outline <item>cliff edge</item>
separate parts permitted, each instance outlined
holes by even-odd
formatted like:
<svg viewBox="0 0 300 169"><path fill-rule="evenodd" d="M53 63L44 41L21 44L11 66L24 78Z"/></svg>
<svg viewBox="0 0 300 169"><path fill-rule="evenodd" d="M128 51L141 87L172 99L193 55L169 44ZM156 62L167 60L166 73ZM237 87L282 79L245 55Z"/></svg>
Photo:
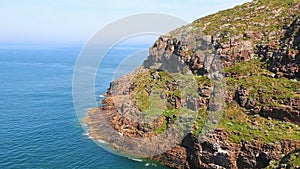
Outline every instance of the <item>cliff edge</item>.
<svg viewBox="0 0 300 169"><path fill-rule="evenodd" d="M115 149L134 155L147 157L173 168L191 169L202 168L300 168L300 158L298 154L300 145L300 0L255 0L248 3L198 19L192 23L177 29L159 38L150 49L148 58L144 61L143 65L132 72L112 82L107 92L107 96L102 102L103 106L94 108L88 112L88 116L82 121L89 126L89 134L93 139L105 141ZM203 132L209 120L216 127L203 138ZM220 89L225 90L220 101L220 95L216 97ZM210 117L210 112L217 113L214 117Z"/></svg>

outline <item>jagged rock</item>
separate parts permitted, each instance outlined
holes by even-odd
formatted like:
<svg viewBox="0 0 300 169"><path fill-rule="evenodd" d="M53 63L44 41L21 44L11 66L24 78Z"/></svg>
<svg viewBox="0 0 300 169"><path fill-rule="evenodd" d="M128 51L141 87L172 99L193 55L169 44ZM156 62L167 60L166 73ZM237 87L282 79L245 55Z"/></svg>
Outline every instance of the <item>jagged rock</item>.
<svg viewBox="0 0 300 169"><path fill-rule="evenodd" d="M277 77L286 76L284 77L291 78L300 78L300 51L299 53L300 45L300 16L298 16L293 22L290 26L287 27L287 30L284 36L281 40L280 47L271 47L268 45L263 47L259 46L258 49L258 54L264 57L262 58L267 61L269 65L268 66L269 69L277 74Z"/></svg>
<svg viewBox="0 0 300 169"><path fill-rule="evenodd" d="M226 129L217 128L206 137L197 137L190 133L185 136L181 142L177 143L172 142L180 132L169 133L172 137L168 140L155 140L156 128L172 126L174 116L157 116L149 123L144 123L143 119L146 115L139 106L138 101L132 94L137 91L138 85L134 80L142 71L150 71L149 81L159 81L166 80L158 74L163 71L171 73L201 75L207 74L213 80L219 80L223 78L221 71L223 67L231 67L239 63L259 57L267 64L266 68L274 73L260 74L271 79L286 77L298 81L300 77L299 71L300 55L300 2L294 1L290 4L285 1L273 0L255 0L236 8L200 19L191 24L175 30L166 35L161 36L150 49L148 58L144 62L142 68L111 82L110 87L107 92L107 97L102 102L103 106L91 110L84 122L90 126L89 133L95 139L105 140L115 148L130 153L143 154L146 142L148 150L155 150L171 144L173 148L150 158L170 167L184 169L209 168L264 168L269 165L270 161L279 160L281 156L300 146L300 140L284 139L278 140L278 143L266 143L258 141L258 136L248 141L234 142L229 138L232 134L238 137L242 135L242 131L235 131L231 133ZM233 91L227 91L226 103L237 102L240 107L244 108L252 115L265 117L269 122L270 129L261 128L259 123L255 121L250 122L246 129L262 131L267 137L271 132L273 119L290 122L300 126L300 99L296 97L280 101L280 105L270 104L274 100L279 99L276 95L277 91L265 91L259 88L256 94L250 95L251 85L246 87L235 85ZM204 107L209 107L211 111L218 111L224 108L220 103L209 100L216 86L198 86L197 91L182 99L179 93L173 94L179 86L167 79L164 85L166 92L155 93L155 84L145 84L145 96L156 94L161 99L167 101L165 108L177 109L186 105L188 109L196 111ZM225 77L235 80L245 80L252 75L242 77L236 72L231 74L226 72ZM227 122L228 126L238 128L234 122ZM125 138L139 138L140 141L125 140ZM213 118L212 124L217 125L218 121ZM294 94L299 95L299 89ZM118 132L111 132L111 128Z"/></svg>
<svg viewBox="0 0 300 169"><path fill-rule="evenodd" d="M205 97L210 97L213 91L213 88L208 86L204 86L203 88L199 88L199 92L200 96Z"/></svg>
<svg viewBox="0 0 300 169"><path fill-rule="evenodd" d="M300 114L299 107L285 106L280 106L282 107L278 107L264 108L262 109L259 114L264 117L270 117L276 119L278 119L284 121L289 121L298 125L300 125Z"/></svg>
<svg viewBox="0 0 300 169"><path fill-rule="evenodd" d="M254 104L252 103L253 101L254 100L249 101L248 99L249 91L245 89L241 86L239 90L237 90L235 95L235 99L237 102L241 107L245 107L247 103L250 104ZM252 102L250 103L247 102Z"/></svg>

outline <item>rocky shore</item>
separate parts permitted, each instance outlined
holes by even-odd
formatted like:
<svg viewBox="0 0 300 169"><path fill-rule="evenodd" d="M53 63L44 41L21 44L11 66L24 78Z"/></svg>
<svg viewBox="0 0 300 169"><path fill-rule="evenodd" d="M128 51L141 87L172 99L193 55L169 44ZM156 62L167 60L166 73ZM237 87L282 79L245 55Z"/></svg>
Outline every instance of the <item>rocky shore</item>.
<svg viewBox="0 0 300 169"><path fill-rule="evenodd" d="M300 160L297 154L300 147L300 12L300 0L255 0L254 1L197 20L190 24L175 30L166 35L161 36L150 49L149 55L140 68L112 82L107 92L107 97L102 100L102 106L91 109L86 118L81 121L89 126L89 135L96 140L103 140L116 150L125 152L133 156L152 159L172 168L185 169L210 168L300 168ZM217 104L215 97L222 74L226 84L222 84L225 90L223 105ZM203 137L203 132L209 120L217 127L212 131ZM212 111L219 114L221 120L208 114ZM223 65L220 71L217 62ZM218 76L214 72L221 72Z"/></svg>

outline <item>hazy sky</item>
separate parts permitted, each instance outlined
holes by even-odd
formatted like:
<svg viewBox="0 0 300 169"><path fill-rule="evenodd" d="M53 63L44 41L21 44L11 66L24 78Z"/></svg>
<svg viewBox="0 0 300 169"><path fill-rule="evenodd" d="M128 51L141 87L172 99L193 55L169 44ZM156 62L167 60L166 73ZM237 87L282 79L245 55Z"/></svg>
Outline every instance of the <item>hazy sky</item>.
<svg viewBox="0 0 300 169"><path fill-rule="evenodd" d="M0 0L0 43L76 43L81 44L87 41L94 33L108 24L123 17L135 14L148 13L159 13L172 15L181 18L190 22L200 17L247 2L248 0L163 0Z"/></svg>

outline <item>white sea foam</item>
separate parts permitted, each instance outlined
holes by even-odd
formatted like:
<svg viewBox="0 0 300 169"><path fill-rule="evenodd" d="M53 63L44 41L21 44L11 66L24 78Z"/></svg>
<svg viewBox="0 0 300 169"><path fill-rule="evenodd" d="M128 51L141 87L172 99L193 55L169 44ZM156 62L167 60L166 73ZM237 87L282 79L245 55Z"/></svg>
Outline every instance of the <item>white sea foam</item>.
<svg viewBox="0 0 300 169"><path fill-rule="evenodd" d="M128 158L134 161L140 162L144 162L143 161L142 159L130 158Z"/></svg>
<svg viewBox="0 0 300 169"><path fill-rule="evenodd" d="M97 139L97 142L104 144L109 144L103 140Z"/></svg>
<svg viewBox="0 0 300 169"><path fill-rule="evenodd" d="M84 136L88 136L89 139L93 139L90 135L89 133L83 133Z"/></svg>
<svg viewBox="0 0 300 169"><path fill-rule="evenodd" d="M101 94L102 95L97 96L100 98L106 97L105 96Z"/></svg>
<svg viewBox="0 0 300 169"><path fill-rule="evenodd" d="M146 163L145 166L147 167L152 166L157 167L157 165L153 163Z"/></svg>

